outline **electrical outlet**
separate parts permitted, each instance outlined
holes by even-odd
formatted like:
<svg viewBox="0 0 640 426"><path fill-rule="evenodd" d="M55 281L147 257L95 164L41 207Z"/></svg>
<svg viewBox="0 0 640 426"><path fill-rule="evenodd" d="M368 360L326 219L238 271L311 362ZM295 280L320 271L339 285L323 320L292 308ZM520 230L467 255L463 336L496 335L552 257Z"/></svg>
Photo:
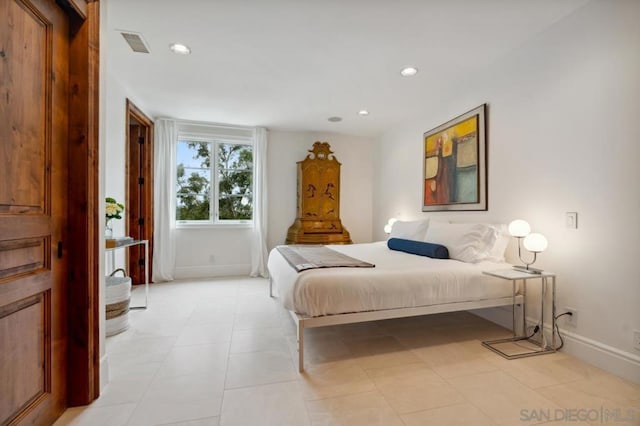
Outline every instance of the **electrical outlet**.
<svg viewBox="0 0 640 426"><path fill-rule="evenodd" d="M566 212L565 220L566 222L566 228L572 229L576 229L578 228L577 217L577 212Z"/></svg>
<svg viewBox="0 0 640 426"><path fill-rule="evenodd" d="M640 351L640 330L634 330L633 333L633 348Z"/></svg>
<svg viewBox="0 0 640 426"><path fill-rule="evenodd" d="M569 307L565 307L563 312L570 312L573 314L571 315L566 315L562 317L566 320L565 324L572 327L577 327L578 321L577 323L578 317L578 312L576 309Z"/></svg>

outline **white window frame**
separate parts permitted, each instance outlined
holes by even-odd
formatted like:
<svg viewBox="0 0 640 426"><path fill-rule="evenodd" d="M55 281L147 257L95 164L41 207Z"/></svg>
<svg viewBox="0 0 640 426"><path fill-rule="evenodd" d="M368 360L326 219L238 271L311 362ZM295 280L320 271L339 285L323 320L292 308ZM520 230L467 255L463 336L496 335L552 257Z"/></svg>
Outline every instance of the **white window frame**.
<svg viewBox="0 0 640 426"><path fill-rule="evenodd" d="M227 228L231 227L236 228L252 228L254 224L255 215L254 211L255 207L254 203L255 195L255 177L254 173L255 167L255 156L251 171L251 186L253 195L252 198L252 219L240 220L219 220L219 182L218 151L217 147L220 144L246 145L251 147L253 154L255 146L252 138L224 138L206 135L180 134L176 145L176 151L179 144L183 142L208 143L209 147L211 162L211 168L210 183L211 187L209 220L180 220L176 218L176 228L211 228L222 227ZM174 172L174 179L177 179L177 163ZM176 212L177 210L177 193L176 196Z"/></svg>

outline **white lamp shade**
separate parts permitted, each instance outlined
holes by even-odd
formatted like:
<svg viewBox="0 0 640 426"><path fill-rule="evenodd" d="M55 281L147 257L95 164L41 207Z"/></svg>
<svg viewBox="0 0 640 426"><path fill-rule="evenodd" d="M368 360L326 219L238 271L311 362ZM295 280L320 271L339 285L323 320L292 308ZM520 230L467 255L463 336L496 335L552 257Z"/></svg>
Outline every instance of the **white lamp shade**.
<svg viewBox="0 0 640 426"><path fill-rule="evenodd" d="M531 230L530 225L525 220L518 219L511 222L508 227L509 232L512 236L517 237L523 237L528 236Z"/></svg>
<svg viewBox="0 0 640 426"><path fill-rule="evenodd" d="M523 243L525 248L529 251L538 253L542 252L546 250L548 246L548 242L546 238L542 234L536 233L532 233L525 237Z"/></svg>
<svg viewBox="0 0 640 426"><path fill-rule="evenodd" d="M386 234L390 234L394 223L398 221L397 220L396 218L391 218L387 221L389 222L384 226L384 231Z"/></svg>

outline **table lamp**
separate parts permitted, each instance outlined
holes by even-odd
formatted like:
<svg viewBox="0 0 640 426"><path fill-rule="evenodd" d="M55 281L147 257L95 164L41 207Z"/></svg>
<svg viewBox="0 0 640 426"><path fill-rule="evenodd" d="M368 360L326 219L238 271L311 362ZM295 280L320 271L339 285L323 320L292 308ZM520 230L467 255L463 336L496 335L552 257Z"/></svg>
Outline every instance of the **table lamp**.
<svg viewBox="0 0 640 426"><path fill-rule="evenodd" d="M516 265L513 266L514 269L532 274L538 274L542 273L542 269L533 268L529 266L536 262L537 254L545 251L548 246L547 240L541 233L531 233L530 225L525 220L518 219L511 222L508 228L510 234L518 239L518 255L521 261L526 266ZM523 243L526 250L534 254L531 262L525 261L522 256L521 242L524 239Z"/></svg>
<svg viewBox="0 0 640 426"><path fill-rule="evenodd" d="M396 218L391 218L387 221L389 222L384 226L384 231L386 234L390 234L392 229L393 225L397 220Z"/></svg>

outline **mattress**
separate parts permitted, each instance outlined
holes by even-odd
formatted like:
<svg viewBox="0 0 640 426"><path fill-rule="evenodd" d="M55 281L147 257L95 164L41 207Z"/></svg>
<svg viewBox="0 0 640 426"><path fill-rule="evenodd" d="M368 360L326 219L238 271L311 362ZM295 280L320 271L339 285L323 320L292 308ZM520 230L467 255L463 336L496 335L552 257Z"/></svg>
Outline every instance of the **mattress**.
<svg viewBox="0 0 640 426"><path fill-rule="evenodd" d="M280 299L286 309L311 317L346 313L426 306L446 303L475 301L512 296L512 284L508 281L482 274L486 270L505 269L507 263L483 262L473 264L452 260L441 260L389 250L385 241L366 244L332 245L327 247L355 258L375 264L375 268L336 268L307 270L299 273L284 259L277 249L273 249L269 254L268 267L273 284L273 294Z"/></svg>

